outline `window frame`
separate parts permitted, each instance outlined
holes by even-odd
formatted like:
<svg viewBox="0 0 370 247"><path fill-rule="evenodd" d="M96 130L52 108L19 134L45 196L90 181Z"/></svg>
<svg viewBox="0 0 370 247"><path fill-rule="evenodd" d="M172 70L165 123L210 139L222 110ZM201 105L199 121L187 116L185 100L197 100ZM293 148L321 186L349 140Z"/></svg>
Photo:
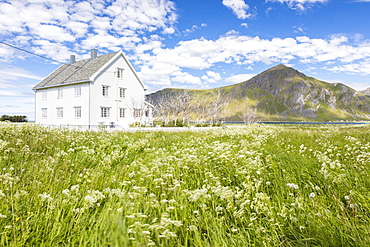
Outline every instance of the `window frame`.
<svg viewBox="0 0 370 247"><path fill-rule="evenodd" d="M117 68L117 79L123 79L124 75L124 69L122 68Z"/></svg>
<svg viewBox="0 0 370 247"><path fill-rule="evenodd" d="M126 96L126 88L120 87L119 90L119 97L120 99L124 99Z"/></svg>
<svg viewBox="0 0 370 247"><path fill-rule="evenodd" d="M63 88L58 88L57 95L58 93L57 97L58 99L62 99L63 97Z"/></svg>
<svg viewBox="0 0 370 247"><path fill-rule="evenodd" d="M81 85L78 85L74 87L75 97L81 97L82 92L81 91Z"/></svg>
<svg viewBox="0 0 370 247"><path fill-rule="evenodd" d="M82 116L82 107L81 106L77 106L75 107L74 108L74 118L81 118Z"/></svg>
<svg viewBox="0 0 370 247"><path fill-rule="evenodd" d="M119 117L121 118L125 118L126 112L126 108L119 108Z"/></svg>
<svg viewBox="0 0 370 247"><path fill-rule="evenodd" d="M102 85L102 96L105 97L109 97L109 90L110 86L106 85Z"/></svg>
<svg viewBox="0 0 370 247"><path fill-rule="evenodd" d="M42 98L41 96L42 100L42 101L46 101L47 99L47 91L42 91L41 95L42 93Z"/></svg>
<svg viewBox="0 0 370 247"><path fill-rule="evenodd" d="M49 108L41 108L41 117L44 119L48 118L47 117L47 109Z"/></svg>
<svg viewBox="0 0 370 247"><path fill-rule="evenodd" d="M141 118L142 116L142 109L140 108L134 108L133 111L133 117L136 118Z"/></svg>
<svg viewBox="0 0 370 247"><path fill-rule="evenodd" d="M57 112L57 118L63 118L64 114L64 112L63 107L58 107L56 108Z"/></svg>
<svg viewBox="0 0 370 247"><path fill-rule="evenodd" d="M100 117L103 118L110 118L110 111L111 107L99 107L101 108L101 112Z"/></svg>

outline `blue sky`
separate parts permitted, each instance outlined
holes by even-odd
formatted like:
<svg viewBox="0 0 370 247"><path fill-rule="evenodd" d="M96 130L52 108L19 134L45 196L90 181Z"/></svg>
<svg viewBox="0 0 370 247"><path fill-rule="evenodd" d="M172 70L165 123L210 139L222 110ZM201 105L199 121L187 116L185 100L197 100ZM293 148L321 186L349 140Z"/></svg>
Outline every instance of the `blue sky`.
<svg viewBox="0 0 370 247"><path fill-rule="evenodd" d="M115 0L103 1L99 0L83 1L53 0L0 0L0 41L62 63L68 63L70 54L75 54L78 61L89 57L90 49L96 48L101 55L119 50L123 50L148 88L149 93L167 87L205 89L228 85L244 81L261 72L280 63L291 66L307 75L332 83L341 82L357 90L362 90L370 87L370 0ZM34 119L34 94L32 87L59 66L59 63L29 54L0 43L0 115L27 115L30 120Z"/></svg>

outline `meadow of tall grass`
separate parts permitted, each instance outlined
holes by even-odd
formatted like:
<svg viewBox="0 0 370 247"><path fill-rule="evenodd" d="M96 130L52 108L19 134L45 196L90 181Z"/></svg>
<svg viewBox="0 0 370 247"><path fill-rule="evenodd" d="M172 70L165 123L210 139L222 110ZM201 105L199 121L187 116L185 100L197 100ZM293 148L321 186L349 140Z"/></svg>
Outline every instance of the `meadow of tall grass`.
<svg viewBox="0 0 370 247"><path fill-rule="evenodd" d="M239 128L220 128L199 132L139 132L133 133L117 132L87 132L44 128L27 124L23 125L1 124L0 132L0 246L370 246L370 125L354 126L270 126L257 124Z"/></svg>

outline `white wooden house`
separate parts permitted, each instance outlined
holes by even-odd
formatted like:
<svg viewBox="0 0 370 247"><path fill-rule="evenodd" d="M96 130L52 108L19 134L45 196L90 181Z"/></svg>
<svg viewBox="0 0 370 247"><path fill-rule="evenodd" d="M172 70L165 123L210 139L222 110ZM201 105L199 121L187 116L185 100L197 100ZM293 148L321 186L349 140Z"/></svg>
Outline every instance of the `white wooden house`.
<svg viewBox="0 0 370 247"><path fill-rule="evenodd" d="M100 56L97 56L97 49L91 50L91 58L79 61L75 61L75 55L71 56L70 63L62 65L45 78L34 87L35 95L35 123L47 126L58 126L74 128L93 129L98 127L113 128L126 128L135 123L143 125L148 125L152 124L152 110L153 106L146 102L144 93L145 89L144 85L138 76L133 67L121 51Z"/></svg>

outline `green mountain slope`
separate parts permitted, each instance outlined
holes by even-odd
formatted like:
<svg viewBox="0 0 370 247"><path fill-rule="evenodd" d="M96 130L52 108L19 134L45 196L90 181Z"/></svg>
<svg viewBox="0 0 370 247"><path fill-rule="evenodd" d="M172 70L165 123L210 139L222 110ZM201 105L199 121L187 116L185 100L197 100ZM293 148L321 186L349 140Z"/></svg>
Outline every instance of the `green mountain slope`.
<svg viewBox="0 0 370 247"><path fill-rule="evenodd" d="M213 104L215 100L214 94L222 98L227 104L224 114L227 120L240 121L240 115L245 111L251 108L256 109L260 120L271 121L319 121L342 120L351 120L370 119L370 98L340 83L327 83L305 75L294 69L280 64L261 73L247 81L233 85L214 89L202 90L165 89L149 95L147 99L151 102L160 102L163 96L176 98L179 94L186 91L190 96L192 104L195 104L198 99L209 99L208 104Z"/></svg>

